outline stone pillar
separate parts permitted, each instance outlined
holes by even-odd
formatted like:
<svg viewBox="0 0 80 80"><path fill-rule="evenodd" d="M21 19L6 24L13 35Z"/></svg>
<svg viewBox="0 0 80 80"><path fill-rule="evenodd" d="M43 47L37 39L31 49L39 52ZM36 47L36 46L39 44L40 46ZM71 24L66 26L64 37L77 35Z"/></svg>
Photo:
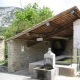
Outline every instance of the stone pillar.
<svg viewBox="0 0 80 80"><path fill-rule="evenodd" d="M15 71L14 68L16 66L13 66L13 54L12 56L13 50L13 40L11 40L7 42L8 48L8 72L14 72Z"/></svg>
<svg viewBox="0 0 80 80"><path fill-rule="evenodd" d="M73 37L73 42L74 40L73 45L73 59L74 63L77 63L77 51L80 55L79 50L80 52L80 19L77 19L77 20L73 22L73 30L74 28Z"/></svg>
<svg viewBox="0 0 80 80"><path fill-rule="evenodd" d="M45 54L44 55L44 65L50 64L54 69L55 67L55 55L56 54L52 53L51 48L48 48L48 52Z"/></svg>

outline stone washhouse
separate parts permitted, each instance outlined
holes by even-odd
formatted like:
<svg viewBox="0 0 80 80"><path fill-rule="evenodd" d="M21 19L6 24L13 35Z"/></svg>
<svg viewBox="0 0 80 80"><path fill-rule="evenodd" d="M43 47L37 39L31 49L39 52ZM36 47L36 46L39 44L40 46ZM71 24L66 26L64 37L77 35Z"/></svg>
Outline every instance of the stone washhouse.
<svg viewBox="0 0 80 80"><path fill-rule="evenodd" d="M0 61L4 60L4 37L2 36L0 36Z"/></svg>
<svg viewBox="0 0 80 80"><path fill-rule="evenodd" d="M35 26L33 26L33 27L21 32L21 33L18 34L6 40L6 41L8 45L8 71L11 72L12 72L24 69L29 68L29 72L32 73L34 66L33 64L35 63L36 64L35 62L38 62L44 60L44 55L47 51L50 46L53 53L55 53L56 57L57 60L60 57L65 57L63 56L73 58L73 62L71 63L76 64L77 64L78 61L77 56L79 56L80 50L80 34L79 36L80 32L80 13L79 9L75 6L71 8L63 12L40 23ZM64 67L64 69L67 73L70 69L67 69L67 71ZM30 63L34 63L32 64ZM62 67L61 69L63 69ZM62 72L61 70L60 72ZM63 73L64 75L64 72Z"/></svg>

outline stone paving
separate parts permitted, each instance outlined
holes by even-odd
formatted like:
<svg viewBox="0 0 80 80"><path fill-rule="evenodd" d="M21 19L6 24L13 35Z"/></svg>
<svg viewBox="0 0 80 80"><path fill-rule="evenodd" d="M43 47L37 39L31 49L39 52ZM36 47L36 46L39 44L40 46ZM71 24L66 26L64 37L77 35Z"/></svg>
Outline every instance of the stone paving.
<svg viewBox="0 0 80 80"><path fill-rule="evenodd" d="M10 73L6 71L7 72L4 72L4 68L1 67L2 71L0 71L0 80L29 80L31 78L28 72L28 69L17 71L13 73Z"/></svg>
<svg viewBox="0 0 80 80"><path fill-rule="evenodd" d="M28 80L30 77L26 75L27 76L18 75L6 73L2 73L1 71L0 76L0 80Z"/></svg>
<svg viewBox="0 0 80 80"><path fill-rule="evenodd" d="M0 72L0 80L37 80L35 79L30 79L31 77L26 75L26 76L19 75L15 74L17 75L13 74L5 73ZM55 80L80 80L80 78L78 77L69 77L63 76L59 76L54 79Z"/></svg>
<svg viewBox="0 0 80 80"><path fill-rule="evenodd" d="M27 68L26 70L22 70L14 72L14 73L0 72L0 80L39 80L37 79L31 79L31 75L29 75L28 70ZM58 76L53 79L55 80L80 80L80 78L78 77L74 77L62 76Z"/></svg>
<svg viewBox="0 0 80 80"><path fill-rule="evenodd" d="M63 76L59 76L54 79L55 80L80 80L80 78L78 77L71 77Z"/></svg>

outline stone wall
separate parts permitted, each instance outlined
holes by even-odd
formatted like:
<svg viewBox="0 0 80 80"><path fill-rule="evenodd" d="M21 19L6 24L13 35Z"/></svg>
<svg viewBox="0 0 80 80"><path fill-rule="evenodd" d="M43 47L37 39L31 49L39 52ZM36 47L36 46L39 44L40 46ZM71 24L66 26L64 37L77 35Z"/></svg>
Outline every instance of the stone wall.
<svg viewBox="0 0 80 80"><path fill-rule="evenodd" d="M0 39L0 61L4 60L4 39Z"/></svg>
<svg viewBox="0 0 80 80"><path fill-rule="evenodd" d="M76 66L74 67L72 66L71 68L71 64L70 66L65 66L59 67L59 75L68 76L72 77L78 75L76 74L77 70Z"/></svg>
<svg viewBox="0 0 80 80"><path fill-rule="evenodd" d="M46 42L42 42L30 47L27 47L27 40L22 40L18 39L16 40L12 40L8 41L8 71L13 72L19 70L24 69L29 67L29 63L35 62L38 61L43 60L44 54L48 51L48 47L51 47L51 42L47 42L49 43L47 45ZM65 55L72 55L73 51L73 39L71 36L68 41L66 43L66 47L63 53Z"/></svg>
<svg viewBox="0 0 80 80"><path fill-rule="evenodd" d="M73 37L71 36L66 42L66 46L64 52L63 50L63 55L67 55L72 56L73 54Z"/></svg>
<svg viewBox="0 0 80 80"><path fill-rule="evenodd" d="M9 72L13 72L19 70L24 69L29 67L29 63L35 62L36 61L43 60L44 54L47 52L48 48L49 46L50 48L50 43L49 41L47 45L46 46L46 42L42 42L35 45L31 47L27 47L27 41L26 40L22 40L18 39L20 40L12 40L8 41L8 70Z"/></svg>

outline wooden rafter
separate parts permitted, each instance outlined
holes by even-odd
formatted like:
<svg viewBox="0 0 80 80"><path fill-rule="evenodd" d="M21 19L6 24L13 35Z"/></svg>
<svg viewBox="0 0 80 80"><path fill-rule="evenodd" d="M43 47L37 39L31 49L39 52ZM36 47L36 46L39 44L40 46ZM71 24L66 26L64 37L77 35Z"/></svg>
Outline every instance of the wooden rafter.
<svg viewBox="0 0 80 80"><path fill-rule="evenodd" d="M63 27L61 27L61 26L54 30L50 33L43 37L43 39L44 41L49 39L51 37L57 33L66 29L73 25L72 23L71 23ZM28 42L27 45L29 47L41 42L42 41L33 40L35 41Z"/></svg>
<svg viewBox="0 0 80 80"><path fill-rule="evenodd" d="M63 37L55 36L50 38L57 39L61 39L68 40L70 38L66 37Z"/></svg>
<svg viewBox="0 0 80 80"><path fill-rule="evenodd" d="M75 15L79 20L80 18L80 16L76 13L74 13L74 17Z"/></svg>
<svg viewBox="0 0 80 80"><path fill-rule="evenodd" d="M36 33L29 33L30 36L35 37L42 37L43 35L44 34Z"/></svg>

